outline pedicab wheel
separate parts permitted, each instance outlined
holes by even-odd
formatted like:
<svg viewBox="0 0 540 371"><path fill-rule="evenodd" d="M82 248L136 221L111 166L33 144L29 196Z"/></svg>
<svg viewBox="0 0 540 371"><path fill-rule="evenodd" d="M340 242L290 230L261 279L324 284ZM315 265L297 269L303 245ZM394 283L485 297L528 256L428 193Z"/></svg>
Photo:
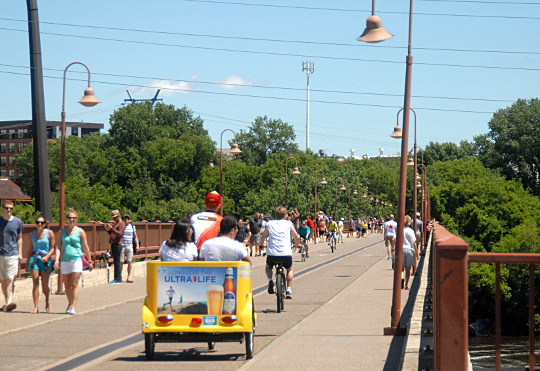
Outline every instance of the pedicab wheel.
<svg viewBox="0 0 540 371"><path fill-rule="evenodd" d="M253 357L254 343L254 331L250 332L245 333L246 354L246 358L248 359L252 359Z"/></svg>
<svg viewBox="0 0 540 371"><path fill-rule="evenodd" d="M146 333L145 336L145 349L146 359L148 360L152 360L154 356L155 344L154 334L152 333Z"/></svg>
<svg viewBox="0 0 540 371"><path fill-rule="evenodd" d="M208 342L208 346L209 350L214 350L215 348L215 342Z"/></svg>

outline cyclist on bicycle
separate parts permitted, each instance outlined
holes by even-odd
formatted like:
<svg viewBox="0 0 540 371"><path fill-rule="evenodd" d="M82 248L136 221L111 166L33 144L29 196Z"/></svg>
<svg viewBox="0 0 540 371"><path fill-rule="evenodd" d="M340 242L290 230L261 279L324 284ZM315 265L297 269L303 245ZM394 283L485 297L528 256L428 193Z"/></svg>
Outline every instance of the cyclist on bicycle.
<svg viewBox="0 0 540 371"><path fill-rule="evenodd" d="M334 221L332 216L329 217L329 222L327 227L328 229L330 241L329 246L332 242L333 237L337 242L337 240L338 224Z"/></svg>
<svg viewBox="0 0 540 371"><path fill-rule="evenodd" d="M309 242L311 231L311 230L308 225L307 227L307 222L305 219L298 228L297 231L300 237L305 243L305 248L306 258L309 258L309 253L308 255L309 249Z"/></svg>
<svg viewBox="0 0 540 371"><path fill-rule="evenodd" d="M300 246L299 236L290 220L286 219L287 215L287 209L281 205L275 209L275 219L268 221L267 226L261 237L264 240L268 236L267 255L266 266L265 271L269 282L268 289L268 294L274 294L274 283L272 279L272 270L275 265L280 262L287 272L286 281L287 281L286 296L287 299L292 299L292 292L291 288L294 275L292 267L292 254L291 235L294 239L295 247Z"/></svg>

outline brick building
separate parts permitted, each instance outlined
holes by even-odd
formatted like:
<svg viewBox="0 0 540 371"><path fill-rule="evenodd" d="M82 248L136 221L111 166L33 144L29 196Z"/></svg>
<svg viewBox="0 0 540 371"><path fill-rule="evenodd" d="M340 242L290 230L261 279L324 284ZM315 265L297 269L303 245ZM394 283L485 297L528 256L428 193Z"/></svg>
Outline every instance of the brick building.
<svg viewBox="0 0 540 371"><path fill-rule="evenodd" d="M17 179L18 175L17 169L14 163L14 156L22 153L25 147L32 142L32 122L28 120L16 120L14 121L0 121L0 177L6 177L12 180ZM100 131L104 126L103 124L93 123L82 123L66 122L66 136L75 135L80 137ZM47 139L55 141L60 138L61 122L57 121L47 121Z"/></svg>

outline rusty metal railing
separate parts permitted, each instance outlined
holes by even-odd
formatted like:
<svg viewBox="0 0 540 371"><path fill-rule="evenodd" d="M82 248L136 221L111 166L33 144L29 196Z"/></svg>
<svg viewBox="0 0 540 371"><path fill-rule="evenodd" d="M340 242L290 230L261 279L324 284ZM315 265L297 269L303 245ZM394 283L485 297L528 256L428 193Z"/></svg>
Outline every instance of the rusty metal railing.
<svg viewBox="0 0 540 371"><path fill-rule="evenodd" d="M144 221L142 222L133 223L137 229L137 233L141 243L134 258L141 258L145 260L159 255L158 251L163 241L169 238L174 224L173 222L150 222ZM77 224L86 232L88 244L92 256L92 260L96 260L101 254L110 250L109 235L103 227L94 222L83 224ZM32 251L32 245L31 234L37 227L33 224L25 224L22 238L23 240L23 258L20 263L18 279L28 273L27 267L27 263ZM59 224L52 224L48 227L55 233L57 246L60 242L59 229Z"/></svg>
<svg viewBox="0 0 540 371"><path fill-rule="evenodd" d="M500 283L501 277L500 270L501 264L527 264L529 268L529 366L531 370L535 370L534 303L534 295L535 291L534 274L535 265L540 263L540 254L522 253L468 253L469 247L467 243L449 232L437 223L434 229L433 269L434 319L434 365L436 370L444 370L453 369L466 370L468 362L468 267L469 263L476 263L495 264L496 275L495 290L495 317L496 326L495 331L496 353L495 357L497 370L501 370L501 294Z"/></svg>

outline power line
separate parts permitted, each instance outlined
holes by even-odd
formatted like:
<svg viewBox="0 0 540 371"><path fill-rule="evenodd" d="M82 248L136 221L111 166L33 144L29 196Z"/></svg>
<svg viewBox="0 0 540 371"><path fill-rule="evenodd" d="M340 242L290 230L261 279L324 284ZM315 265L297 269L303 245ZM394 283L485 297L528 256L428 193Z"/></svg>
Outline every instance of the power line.
<svg viewBox="0 0 540 371"><path fill-rule="evenodd" d="M143 79L157 80L177 82L183 82L197 84L206 84L215 86L224 85L266 89L273 90L280 90L300 92L305 90L300 88L282 87L256 85L234 84L221 83L192 80L168 79L164 79L157 77L145 77L129 75L124 75L104 73L98 73L94 72L93 76L105 76L126 78ZM467 98L418 95L413 95L413 98L450 100L463 101L478 101L498 103L511 103L515 101L511 100L478 98ZM343 91L335 90L311 89L311 91L323 93L332 93L352 95L385 96L386 97L397 97L401 98L403 94L376 93ZM133 86L149 88L159 88L155 86L141 85L121 84L127 86ZM197 92L189 89L179 89L160 87L161 89ZM0 73L12 74L29 75L26 74L0 70ZM28 68L30 67L0 64L0 66L16 67L21 68ZM61 70L44 68L44 70L61 72ZM49 78L60 78L53 76L46 76ZM233 93L223 93L229 95L237 95ZM290 98L282 98L286 99Z"/></svg>
<svg viewBox="0 0 540 371"><path fill-rule="evenodd" d="M291 40L247 37L239 36L230 36L206 34L201 34L152 30L100 26L50 22L40 21L41 24L53 25L84 28L119 31L145 33L154 34L160 34L174 36L181 36L214 38L219 39L240 40L262 42L269 42L284 43L331 46L361 48L367 48L371 46L361 43L342 43L298 40ZM516 51L494 50L466 49L446 48L415 47L415 50L437 51L456 52L485 53L508 54L540 55L540 52L530 51ZM22 19L17 19L0 17L0 20L14 21L27 23L29 21ZM386 45L384 48L391 49L405 49L407 47ZM6 29L4 29L26 32L26 30Z"/></svg>
<svg viewBox="0 0 540 371"><path fill-rule="evenodd" d="M215 48L199 46L195 46L142 41L100 37L93 36L69 35L57 33L43 32L42 30L41 34L65 37L69 37L85 39L105 41L109 41L147 45L175 47L181 48L237 53L243 53L261 55L283 56L288 57L308 58L313 59L317 58L321 59L338 60L360 62L402 64L402 61L396 61L372 59L338 57L334 56L310 55L272 52L264 51L245 50L222 48ZM472 68L494 69L501 70L507 70L540 71L540 68L520 67L508 67L494 66L472 65L437 63L419 62L415 62L415 65L421 65L443 67ZM20 30L0 27L0 29L21 32L28 32L25 30Z"/></svg>

